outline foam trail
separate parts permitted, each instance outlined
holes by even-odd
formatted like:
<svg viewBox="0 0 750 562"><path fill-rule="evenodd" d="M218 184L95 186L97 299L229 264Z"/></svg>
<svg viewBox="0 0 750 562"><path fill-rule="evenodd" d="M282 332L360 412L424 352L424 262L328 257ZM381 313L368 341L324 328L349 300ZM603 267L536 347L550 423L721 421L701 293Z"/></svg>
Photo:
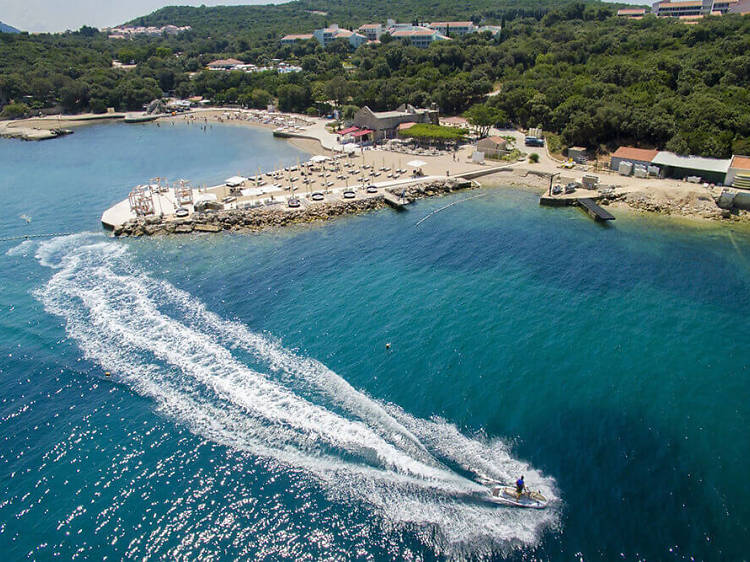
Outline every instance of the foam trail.
<svg viewBox="0 0 750 562"><path fill-rule="evenodd" d="M56 270L47 284L36 293L48 312L64 317L68 336L77 343L87 357L115 373L136 392L152 398L161 411L204 438L267 459L315 478L333 500L358 501L373 510L385 524L432 530L427 540L437 551L478 555L521 544L535 544L544 530L559 523L559 514L554 508L542 511L504 509L472 498L485 493L485 488L450 467L504 481L523 471L529 484L554 498L554 481L512 457L503 442L469 438L442 419L417 419L396 406L384 404L361 393L320 362L294 354L270 336L253 332L240 323L221 319L189 294L140 271L131 261L125 245L87 234L57 238L40 245L35 255L41 264Z"/></svg>
<svg viewBox="0 0 750 562"><path fill-rule="evenodd" d="M17 245L7 250L5 254L7 256L19 256L23 257L28 256L32 248L35 246L36 242L32 240L25 240Z"/></svg>

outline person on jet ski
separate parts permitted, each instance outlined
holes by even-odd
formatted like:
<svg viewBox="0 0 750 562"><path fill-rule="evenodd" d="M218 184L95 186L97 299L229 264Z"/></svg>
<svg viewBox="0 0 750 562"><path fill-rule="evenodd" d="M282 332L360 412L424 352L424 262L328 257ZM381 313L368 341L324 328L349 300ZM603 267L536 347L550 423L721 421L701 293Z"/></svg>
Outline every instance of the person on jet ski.
<svg viewBox="0 0 750 562"><path fill-rule="evenodd" d="M523 475L517 480L516 485L516 491L519 496L524 492L525 488L524 476Z"/></svg>

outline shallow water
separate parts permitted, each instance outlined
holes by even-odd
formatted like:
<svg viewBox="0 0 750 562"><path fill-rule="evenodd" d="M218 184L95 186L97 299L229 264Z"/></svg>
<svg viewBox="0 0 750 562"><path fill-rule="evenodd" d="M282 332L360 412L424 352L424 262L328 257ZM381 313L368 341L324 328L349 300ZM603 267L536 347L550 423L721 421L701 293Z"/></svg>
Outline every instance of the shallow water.
<svg viewBox="0 0 750 562"><path fill-rule="evenodd" d="M76 232L74 236L3 245L0 339L0 546L14 558L112 558L153 556L196 558L407 558L464 557L568 559L742 559L750 542L750 492L744 478L750 454L747 316L750 311L750 236L725 227L694 229L669 222L621 215L611 228L599 227L576 209L545 209L528 192L491 188L483 198L459 203L414 227L428 212L472 194L418 202L404 214L386 210L329 223L254 234L114 240L97 231L101 209L124 197L130 186L157 175L211 184L233 174L295 162L303 154L264 131L236 127L140 126L109 125L84 128L71 137L48 143L0 142L0 186L7 206L1 225L4 236L36 232ZM509 481L520 473L554 500L548 511L523 511L486 504L477 476Z"/></svg>

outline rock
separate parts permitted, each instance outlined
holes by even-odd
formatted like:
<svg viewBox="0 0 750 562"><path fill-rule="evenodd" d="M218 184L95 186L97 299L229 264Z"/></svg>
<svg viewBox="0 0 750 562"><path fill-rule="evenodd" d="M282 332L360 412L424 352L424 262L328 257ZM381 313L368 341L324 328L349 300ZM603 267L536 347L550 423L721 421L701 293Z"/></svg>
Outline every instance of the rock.
<svg viewBox="0 0 750 562"><path fill-rule="evenodd" d="M174 232L177 233L189 233L193 231L193 225L184 224L180 224L175 227Z"/></svg>
<svg viewBox="0 0 750 562"><path fill-rule="evenodd" d="M197 224L193 227L195 231L206 232L218 232L223 229L219 226L212 224ZM183 231L178 231L181 232Z"/></svg>

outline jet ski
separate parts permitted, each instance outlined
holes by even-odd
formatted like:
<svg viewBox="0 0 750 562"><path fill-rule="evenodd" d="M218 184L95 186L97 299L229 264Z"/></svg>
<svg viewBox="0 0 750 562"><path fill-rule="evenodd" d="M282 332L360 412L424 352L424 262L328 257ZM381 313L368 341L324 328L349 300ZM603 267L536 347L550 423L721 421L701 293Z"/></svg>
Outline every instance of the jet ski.
<svg viewBox="0 0 750 562"><path fill-rule="evenodd" d="M489 501L499 504L523 508L542 509L546 508L548 504L548 500L539 491L527 490L519 494L514 486L492 486L489 490Z"/></svg>

